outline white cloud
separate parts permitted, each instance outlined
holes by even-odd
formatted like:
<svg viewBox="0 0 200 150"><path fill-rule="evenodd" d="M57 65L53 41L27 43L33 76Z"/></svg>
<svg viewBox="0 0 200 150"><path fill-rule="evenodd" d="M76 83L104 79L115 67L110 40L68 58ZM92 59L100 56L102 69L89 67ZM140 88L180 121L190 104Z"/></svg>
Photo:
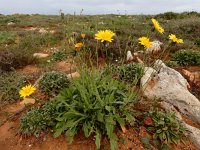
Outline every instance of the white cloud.
<svg viewBox="0 0 200 150"><path fill-rule="evenodd" d="M164 12L169 11L181 12L186 11L198 11L200 7L200 0L145 0L0 0L0 13L6 14L19 13L31 13L54 14L58 14L59 10L61 9L66 13L71 13L75 12L78 13L83 9L84 9L84 13L89 14L97 14L116 13L120 12L122 14L126 13L125 12L125 11L130 14L151 14Z"/></svg>

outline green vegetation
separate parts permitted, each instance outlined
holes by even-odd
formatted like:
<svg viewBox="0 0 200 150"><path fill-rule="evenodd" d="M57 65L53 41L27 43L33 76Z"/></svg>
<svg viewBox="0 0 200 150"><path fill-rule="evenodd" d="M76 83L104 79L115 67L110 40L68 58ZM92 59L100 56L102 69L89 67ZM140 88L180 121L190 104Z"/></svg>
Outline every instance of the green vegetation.
<svg viewBox="0 0 200 150"><path fill-rule="evenodd" d="M178 61L175 61L171 60L166 63L169 67L175 67L179 66Z"/></svg>
<svg viewBox="0 0 200 150"><path fill-rule="evenodd" d="M11 44L15 42L15 38L16 34L13 32L1 32L0 30L0 44Z"/></svg>
<svg viewBox="0 0 200 150"><path fill-rule="evenodd" d="M195 51L191 50L183 50L176 52L173 56L173 60L177 62L178 64L183 66L188 65L200 65L200 52Z"/></svg>
<svg viewBox="0 0 200 150"><path fill-rule="evenodd" d="M90 71L86 70L81 72L81 77L73 81L68 88L65 88L53 101L46 103L43 107L34 109L24 115L21 121L20 128L21 133L28 135L33 134L37 136L43 131L48 128L53 128L55 131L55 137L60 136L64 131L67 136L70 143L73 141L73 137L81 130L83 130L85 136L88 137L95 134L95 142L98 150L101 144L101 139L103 135L107 135L110 141L110 145L112 150L114 150L117 146L117 137L113 130L117 128L123 128L127 124L134 124L134 117L132 107L134 103L135 94L127 89L127 88L124 84L119 82L120 81L113 80L111 76L102 76L99 72L95 70Z"/></svg>
<svg viewBox="0 0 200 150"><path fill-rule="evenodd" d="M14 72L10 73L2 73L1 71L0 76L0 103L3 104L12 102L16 102L15 101L20 99L19 94L19 89L25 85L26 77L21 75Z"/></svg>
<svg viewBox="0 0 200 150"><path fill-rule="evenodd" d="M60 61L64 59L66 55L64 51L56 51L58 52L54 52L51 57L51 60L54 61Z"/></svg>
<svg viewBox="0 0 200 150"><path fill-rule="evenodd" d="M54 72L49 72L45 73L39 81L38 84L40 90L50 95L54 95L59 93L62 89L67 88L69 86L69 82L68 78L65 73L58 72L52 71Z"/></svg>
<svg viewBox="0 0 200 150"><path fill-rule="evenodd" d="M153 122L148 129L149 130L154 133L153 138L161 141L161 143L176 143L181 140L184 136L184 133L186 130L182 125L174 113L170 112L167 112L155 110L149 112L149 116L152 118L152 122Z"/></svg>
<svg viewBox="0 0 200 150"><path fill-rule="evenodd" d="M73 139L73 138L78 132L79 130L83 130L86 137L88 137L94 133L95 135L95 142L98 150L100 148L101 138L103 135L107 135L110 141L111 149L114 150L117 145L117 137L114 132L114 129L118 126L124 127L128 123L133 124L134 120L133 111L131 107L134 102L134 96L133 92L128 91L125 85L119 82L114 80L109 76L102 76L96 71L91 71L88 70L81 72L81 77L73 81L71 85L66 89L60 93L56 99L57 113L58 117L56 119L58 123L57 124L55 130L55 138L62 134L61 133L65 132L68 137L70 143Z"/></svg>
<svg viewBox="0 0 200 150"><path fill-rule="evenodd" d="M133 84L137 84L141 77L143 76L144 72L144 66L140 64L129 64L122 66L120 70L119 77L120 79Z"/></svg>
<svg viewBox="0 0 200 150"><path fill-rule="evenodd" d="M55 125L55 113L56 111L55 106L52 101L48 102L44 105L42 107L38 107L33 109L25 114L22 118L20 124L20 132L24 135L29 135L34 134L37 138L41 133L42 132Z"/></svg>
<svg viewBox="0 0 200 150"><path fill-rule="evenodd" d="M15 70L15 69L23 67L27 65L34 64L38 61L37 60L33 55L34 52L28 51L26 50L28 49L22 49L14 48L16 49L12 49L1 51L0 52L0 69L4 71L8 71Z"/></svg>
<svg viewBox="0 0 200 150"><path fill-rule="evenodd" d="M195 44L199 47L200 47L200 38L198 38L195 40Z"/></svg>

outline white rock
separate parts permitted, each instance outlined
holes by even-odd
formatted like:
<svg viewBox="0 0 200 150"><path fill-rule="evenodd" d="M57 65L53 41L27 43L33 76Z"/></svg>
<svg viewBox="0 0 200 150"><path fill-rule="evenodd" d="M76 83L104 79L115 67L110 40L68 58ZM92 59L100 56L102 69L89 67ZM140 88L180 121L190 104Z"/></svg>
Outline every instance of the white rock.
<svg viewBox="0 0 200 150"><path fill-rule="evenodd" d="M198 122L199 124L200 122L200 101L193 95L187 90L188 83L184 77L178 72L166 66L163 62L159 60L155 62L155 66L156 70L152 68L148 67L149 68L145 68L145 74L141 79L141 84L144 95L148 97L150 99L154 99L156 98L171 104L177 108L178 108L180 112L186 115L193 120Z"/></svg>
<svg viewBox="0 0 200 150"><path fill-rule="evenodd" d="M11 26L16 24L12 22L10 22L6 24L8 25L6 26Z"/></svg>
<svg viewBox="0 0 200 150"><path fill-rule="evenodd" d="M42 34L47 34L49 32L43 28L40 28L38 32Z"/></svg>
<svg viewBox="0 0 200 150"><path fill-rule="evenodd" d="M80 74L78 72L74 72L74 73L69 74L66 76L70 79L72 79L80 77Z"/></svg>
<svg viewBox="0 0 200 150"><path fill-rule="evenodd" d="M127 56L126 60L128 61L132 61L133 60L133 56L131 52L132 51L127 51Z"/></svg>
<svg viewBox="0 0 200 150"><path fill-rule="evenodd" d="M104 25L106 23L102 22L98 22L98 24L100 24Z"/></svg>
<svg viewBox="0 0 200 150"><path fill-rule="evenodd" d="M160 47L163 43L159 41L153 41L152 43L152 47L151 48L147 48L146 51L147 54L153 54L157 53L161 51L161 47Z"/></svg>
<svg viewBox="0 0 200 150"><path fill-rule="evenodd" d="M55 30L50 30L49 33L54 34L55 32Z"/></svg>
<svg viewBox="0 0 200 150"><path fill-rule="evenodd" d="M41 58L45 58L49 56L49 54L39 53L34 53L33 56L36 57Z"/></svg>

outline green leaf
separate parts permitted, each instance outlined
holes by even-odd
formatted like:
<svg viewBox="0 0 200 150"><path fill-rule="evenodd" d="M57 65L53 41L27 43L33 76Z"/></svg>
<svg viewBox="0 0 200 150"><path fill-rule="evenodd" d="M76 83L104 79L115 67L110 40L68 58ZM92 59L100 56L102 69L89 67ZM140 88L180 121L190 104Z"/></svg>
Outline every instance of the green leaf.
<svg viewBox="0 0 200 150"><path fill-rule="evenodd" d="M77 128L76 127L72 127L74 128L71 128L65 132L65 133L67 137L67 139L70 145L73 141L74 136L77 132Z"/></svg>
<svg viewBox="0 0 200 150"><path fill-rule="evenodd" d="M161 148L161 150L172 150L168 145L164 144Z"/></svg>
<svg viewBox="0 0 200 150"><path fill-rule="evenodd" d="M111 111L111 107L109 106L105 106L105 108L109 113Z"/></svg>
<svg viewBox="0 0 200 150"><path fill-rule="evenodd" d="M100 112L97 112L97 120L100 122L104 122L104 114Z"/></svg>
<svg viewBox="0 0 200 150"><path fill-rule="evenodd" d="M112 136L114 128L114 123L113 125L114 122L113 117L111 114L105 117L105 121L106 131L109 138Z"/></svg>
<svg viewBox="0 0 200 150"><path fill-rule="evenodd" d="M96 131L95 134L96 132L95 138L95 142L97 150L98 149L100 149L101 143L101 135L100 131L96 130Z"/></svg>
<svg viewBox="0 0 200 150"><path fill-rule="evenodd" d="M61 127L60 129L56 129L56 132L54 134L54 138L55 138L59 137L62 133L63 131Z"/></svg>
<svg viewBox="0 0 200 150"><path fill-rule="evenodd" d="M87 122L86 121L83 125L84 136L85 135L87 137L89 137L93 131L93 127L91 123Z"/></svg>
<svg viewBox="0 0 200 150"><path fill-rule="evenodd" d="M141 137L141 142L144 144L145 148L149 149L147 150L152 150L152 149L149 138L145 137L143 137L142 139Z"/></svg>

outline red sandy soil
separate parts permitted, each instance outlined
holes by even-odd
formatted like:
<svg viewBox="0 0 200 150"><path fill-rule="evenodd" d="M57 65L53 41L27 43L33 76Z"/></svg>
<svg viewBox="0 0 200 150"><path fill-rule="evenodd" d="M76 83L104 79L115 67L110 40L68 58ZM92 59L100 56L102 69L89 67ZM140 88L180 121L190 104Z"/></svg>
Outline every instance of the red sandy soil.
<svg viewBox="0 0 200 150"><path fill-rule="evenodd" d="M35 65L28 65L23 68L17 70L17 72L22 73L28 74L39 73L40 71L40 69Z"/></svg>
<svg viewBox="0 0 200 150"><path fill-rule="evenodd" d="M72 60L66 60L68 61L63 61L57 62L55 66L56 70L64 72L68 74L71 73L75 72L75 66L76 65L72 64Z"/></svg>
<svg viewBox="0 0 200 150"><path fill-rule="evenodd" d="M0 118L4 118L4 121L7 117L7 121L4 124L0 126L0 150L56 150L95 150L95 145L94 138L93 136L89 138L88 139L84 137L83 133L80 133L76 136L75 137L74 141L71 145L67 144L67 141L64 135L58 138L53 138L52 134L43 133L39 138L31 137L22 137L19 133L19 127L20 119L22 115L22 112L8 120L8 116L11 115L16 112L20 112L18 111L24 108L22 107L25 107L18 102L16 103L7 105L0 109ZM146 149L143 145L140 139L144 137L148 137L151 138L152 136L146 131L145 127L141 126L139 127L127 127L127 130L124 134L122 131L118 131L117 134L119 138L118 147L119 150L144 150ZM185 141L185 144L181 143L177 145L173 146L173 150L197 150L197 148L189 141ZM105 137L102 141L102 150L106 150L109 149L109 142Z"/></svg>

